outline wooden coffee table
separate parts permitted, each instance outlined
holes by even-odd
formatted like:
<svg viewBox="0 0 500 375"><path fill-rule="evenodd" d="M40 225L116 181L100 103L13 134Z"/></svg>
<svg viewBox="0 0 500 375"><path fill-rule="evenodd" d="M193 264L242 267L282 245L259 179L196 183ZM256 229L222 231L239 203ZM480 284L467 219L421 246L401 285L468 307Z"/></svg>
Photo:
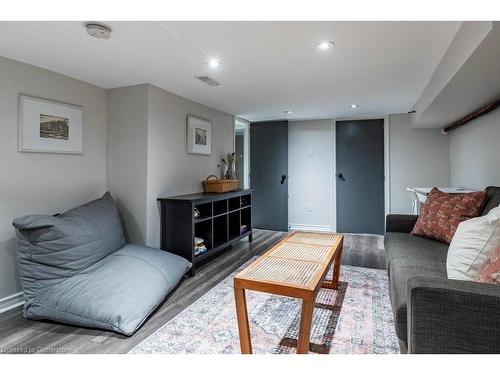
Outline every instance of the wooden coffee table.
<svg viewBox="0 0 500 375"><path fill-rule="evenodd" d="M309 350L309 344L313 312L316 296L320 288L337 289L339 280L341 259L344 236L332 233L292 232L237 275L234 279L234 287L241 353L246 354L252 354L245 290L252 290L303 299L297 350L297 354L307 354ZM332 281L326 281L325 277L333 262L334 264L333 277Z"/></svg>

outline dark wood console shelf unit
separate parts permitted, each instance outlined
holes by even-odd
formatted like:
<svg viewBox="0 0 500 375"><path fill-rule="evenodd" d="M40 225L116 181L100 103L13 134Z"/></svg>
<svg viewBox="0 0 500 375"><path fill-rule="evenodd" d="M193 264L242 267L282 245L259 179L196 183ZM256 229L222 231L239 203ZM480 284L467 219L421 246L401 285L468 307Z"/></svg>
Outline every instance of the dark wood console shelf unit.
<svg viewBox="0 0 500 375"><path fill-rule="evenodd" d="M252 242L252 190L246 189L225 193L201 193L162 198L158 198L160 205L161 224L160 235L161 248L181 256L188 260L193 264L189 275L194 276L197 263L210 257L237 241L248 236ZM194 247L195 237L203 238L207 251L199 255L195 255ZM195 207L200 213L200 217L194 217Z"/></svg>

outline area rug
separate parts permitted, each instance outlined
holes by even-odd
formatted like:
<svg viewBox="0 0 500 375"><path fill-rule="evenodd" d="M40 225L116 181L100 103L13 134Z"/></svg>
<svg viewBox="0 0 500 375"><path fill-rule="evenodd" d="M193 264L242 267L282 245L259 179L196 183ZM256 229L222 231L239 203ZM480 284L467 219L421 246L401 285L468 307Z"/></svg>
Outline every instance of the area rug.
<svg viewBox="0 0 500 375"><path fill-rule="evenodd" d="M393 319L388 294L387 276L386 271L342 265L339 290L321 289L318 295L313 316L310 353L329 354L399 353L398 341L394 330ZM145 340L132 349L131 353L159 353L172 354L191 353L221 354L240 353L238 331L236 320L233 289L233 277L239 270L220 283ZM283 354L296 352L301 303L298 299L278 296L257 292L247 291L247 303L253 353Z"/></svg>

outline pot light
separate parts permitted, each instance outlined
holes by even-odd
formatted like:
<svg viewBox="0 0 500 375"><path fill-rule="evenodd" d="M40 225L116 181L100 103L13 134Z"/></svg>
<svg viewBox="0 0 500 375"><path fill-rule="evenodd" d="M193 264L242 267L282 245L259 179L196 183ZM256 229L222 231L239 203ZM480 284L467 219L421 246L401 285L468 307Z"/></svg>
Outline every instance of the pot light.
<svg viewBox="0 0 500 375"><path fill-rule="evenodd" d="M208 64L211 68L216 69L220 64L220 62L215 58L211 58L208 63Z"/></svg>
<svg viewBox="0 0 500 375"><path fill-rule="evenodd" d="M355 109L359 107L359 105L357 104L353 104L349 105L350 110L351 109Z"/></svg>
<svg viewBox="0 0 500 375"><path fill-rule="evenodd" d="M293 112L290 110L285 110L284 113L286 114L290 114Z"/></svg>
<svg viewBox="0 0 500 375"><path fill-rule="evenodd" d="M330 41L320 41L322 42L318 42L316 46L317 46L318 49L322 50L326 50L330 49L334 47L334 42Z"/></svg>

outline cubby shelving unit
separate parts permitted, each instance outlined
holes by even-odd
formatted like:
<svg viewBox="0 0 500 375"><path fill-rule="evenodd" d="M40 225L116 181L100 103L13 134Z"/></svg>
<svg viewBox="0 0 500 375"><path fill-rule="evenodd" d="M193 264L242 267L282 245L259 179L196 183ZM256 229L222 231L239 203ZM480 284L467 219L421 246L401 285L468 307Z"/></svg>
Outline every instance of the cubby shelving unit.
<svg viewBox="0 0 500 375"><path fill-rule="evenodd" d="M193 264L190 275L194 275L198 263L211 257L232 244L248 236L250 241L252 240L252 215L251 211L252 205L252 190L247 189L224 193L202 193L163 198L159 198L161 219L161 248L186 258ZM194 256L194 237L203 237L207 252ZM200 215L194 218L195 208L199 211Z"/></svg>

